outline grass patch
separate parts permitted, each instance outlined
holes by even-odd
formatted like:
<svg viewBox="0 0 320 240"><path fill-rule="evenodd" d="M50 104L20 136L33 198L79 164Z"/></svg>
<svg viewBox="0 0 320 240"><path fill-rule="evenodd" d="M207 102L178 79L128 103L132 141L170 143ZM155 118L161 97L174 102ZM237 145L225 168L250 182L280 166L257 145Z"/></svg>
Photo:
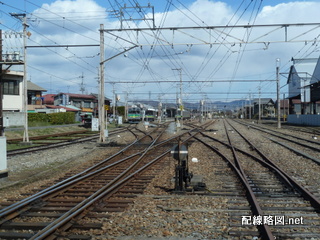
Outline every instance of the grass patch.
<svg viewBox="0 0 320 240"><path fill-rule="evenodd" d="M46 126L50 126L53 125L48 122L39 122L35 121L33 122L28 122L28 126L31 127L41 127Z"/></svg>
<svg viewBox="0 0 320 240"><path fill-rule="evenodd" d="M72 125L74 126L62 127L47 128L37 129L29 129L28 133L29 137L37 136L48 135L52 134L59 133L67 132L84 130L84 128L82 127L76 126ZM5 134L7 140L13 139L22 138L23 136L24 131L19 130L15 131L6 131Z"/></svg>
<svg viewBox="0 0 320 240"><path fill-rule="evenodd" d="M31 146L26 145L18 144L14 143L16 144L7 144L7 151L16 150L20 149L29 148ZM36 146L40 146L36 144L32 144L34 145L30 145L33 147Z"/></svg>

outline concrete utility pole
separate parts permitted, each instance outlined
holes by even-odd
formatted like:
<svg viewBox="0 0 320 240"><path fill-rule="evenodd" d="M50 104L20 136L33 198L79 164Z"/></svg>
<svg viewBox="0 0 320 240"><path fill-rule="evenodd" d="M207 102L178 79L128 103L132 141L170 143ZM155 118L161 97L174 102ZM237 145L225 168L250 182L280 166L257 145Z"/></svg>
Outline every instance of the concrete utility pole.
<svg viewBox="0 0 320 240"><path fill-rule="evenodd" d="M182 93L182 68L176 68L178 69L173 69L171 70L175 70L179 71L180 85L180 98L179 105L181 106L179 106L181 113L181 127L183 123L183 108Z"/></svg>
<svg viewBox="0 0 320 240"><path fill-rule="evenodd" d="M252 119L251 112L251 91L249 94L249 119L251 120Z"/></svg>
<svg viewBox="0 0 320 240"><path fill-rule="evenodd" d="M115 88L115 84L113 84L113 121L115 124L116 120L116 99Z"/></svg>
<svg viewBox="0 0 320 240"><path fill-rule="evenodd" d="M3 63L2 54L2 30L0 30L0 178L6 177L8 176L7 161L7 145L6 138L4 135L4 130L3 111L3 106L2 108L3 103L2 98L3 100L2 81L2 74L3 76L2 69L2 61Z"/></svg>
<svg viewBox="0 0 320 240"><path fill-rule="evenodd" d="M258 115L259 113L258 123L261 123L261 88L259 85L259 104L258 102L259 106L259 112Z"/></svg>
<svg viewBox="0 0 320 240"><path fill-rule="evenodd" d="M204 100L201 100L200 103L200 108L201 106L200 112L201 110L200 119L200 123L204 122L203 121L203 114Z"/></svg>
<svg viewBox="0 0 320 240"><path fill-rule="evenodd" d="M30 36L28 32L27 34L27 28L28 26L26 22L26 14L21 14L11 13L10 15L19 19L23 21L23 38L24 58L24 67L23 86L23 92L22 97L23 95L22 102L23 100L22 106L23 104L24 122L24 129L23 142L29 142L28 127L28 110L27 108L28 104L27 85L27 36Z"/></svg>
<svg viewBox="0 0 320 240"><path fill-rule="evenodd" d="M242 105L242 109L241 107L242 113L242 117L240 118L244 119L244 101L242 99L242 104L241 102Z"/></svg>
<svg viewBox="0 0 320 240"><path fill-rule="evenodd" d="M104 95L104 74L105 70L104 63L135 48L139 46L125 39L120 37L120 39L128 42L132 44L133 44L133 46L129 48L127 48L123 51L107 59L104 59L105 56L104 51L104 32L106 31L103 24L100 24L100 76L100 84L99 111L99 115L100 135L99 142L104 142L106 141L105 137L107 132L105 116L106 116L105 112Z"/></svg>
<svg viewBox="0 0 320 240"><path fill-rule="evenodd" d="M280 128L281 128L280 109L280 87L279 70L280 60L278 57L276 60L276 72L277 88L277 127Z"/></svg>
<svg viewBox="0 0 320 240"><path fill-rule="evenodd" d="M24 100L24 117L25 121L24 131L23 142L29 142L28 127L28 104L27 85L27 55L26 40L27 34L26 30L27 26L26 21L26 16L24 13L23 20L24 18L23 27L23 33L24 51L24 76L23 80L24 96L23 94Z"/></svg>
<svg viewBox="0 0 320 240"><path fill-rule="evenodd" d="M2 60L3 62L2 55L2 30L0 30L0 136L4 136L4 129L3 112L3 101L2 80Z"/></svg>
<svg viewBox="0 0 320 240"><path fill-rule="evenodd" d="M283 93L283 105L282 103L283 109L283 122L285 122L286 118L285 117L286 113L286 109L285 104L286 104L285 97L285 93Z"/></svg>
<svg viewBox="0 0 320 240"><path fill-rule="evenodd" d="M128 111L127 113L128 109L128 92L126 92L125 105L125 121L128 121Z"/></svg>
<svg viewBox="0 0 320 240"><path fill-rule="evenodd" d="M162 104L160 95L159 94L158 101L159 101L158 108L158 123L161 123L162 113Z"/></svg>
<svg viewBox="0 0 320 240"><path fill-rule="evenodd" d="M99 118L100 134L99 141L100 143L104 143L106 141L105 132L106 125L105 118L105 113L104 94L104 74L105 70L104 65L104 30L104 25L102 24L100 24L100 83L99 100L98 104L99 106Z"/></svg>

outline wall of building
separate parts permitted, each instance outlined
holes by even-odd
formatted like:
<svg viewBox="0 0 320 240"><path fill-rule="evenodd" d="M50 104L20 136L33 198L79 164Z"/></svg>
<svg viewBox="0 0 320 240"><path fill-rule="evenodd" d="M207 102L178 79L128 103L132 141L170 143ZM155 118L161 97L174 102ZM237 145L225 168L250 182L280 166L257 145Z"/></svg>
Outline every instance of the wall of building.
<svg viewBox="0 0 320 240"><path fill-rule="evenodd" d="M22 105L22 100L21 95L4 95L3 100L3 110L6 111L22 111L23 106Z"/></svg>
<svg viewBox="0 0 320 240"><path fill-rule="evenodd" d="M4 122L5 127L8 127L7 124L11 127L12 126L23 126L24 124L24 113L22 112L3 112Z"/></svg>
<svg viewBox="0 0 320 240"><path fill-rule="evenodd" d="M299 76L294 67L295 66L291 66L291 70L290 81L288 85L289 96L288 97L290 98L298 95L301 94L301 80Z"/></svg>
<svg viewBox="0 0 320 240"><path fill-rule="evenodd" d="M6 80L14 80L19 81L19 95L12 95L4 94L3 97L3 111L22 111L23 106L22 99L23 88L22 79L23 73L16 73L16 75L12 75L6 74L4 78Z"/></svg>
<svg viewBox="0 0 320 240"><path fill-rule="evenodd" d="M309 126L320 126L320 115L294 115L290 114L292 115L288 115L287 122L290 124L302 125Z"/></svg>

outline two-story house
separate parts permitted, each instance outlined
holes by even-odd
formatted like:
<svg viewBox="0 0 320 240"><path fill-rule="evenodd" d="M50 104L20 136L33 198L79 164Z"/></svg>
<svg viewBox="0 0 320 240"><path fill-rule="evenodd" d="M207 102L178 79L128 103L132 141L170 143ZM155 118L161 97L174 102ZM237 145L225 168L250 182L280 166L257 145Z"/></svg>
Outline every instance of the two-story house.
<svg viewBox="0 0 320 240"><path fill-rule="evenodd" d="M67 106L73 106L80 109L82 114L92 114L95 116L99 115L98 114L98 98L96 94L91 94L89 95L83 94L63 93L59 93L53 97L54 101L54 105ZM110 106L111 99L105 98L105 105Z"/></svg>
<svg viewBox="0 0 320 240"><path fill-rule="evenodd" d="M60 93L54 96L54 105L59 105L64 106L71 105L80 109L82 113L93 113L95 108L97 107L97 100L95 96L91 95L80 94L66 93Z"/></svg>
<svg viewBox="0 0 320 240"><path fill-rule="evenodd" d="M270 98L260 98L260 101L258 98L253 100L253 115L258 115L259 113L259 102L260 104L260 111L261 117L275 117L275 105L274 101Z"/></svg>

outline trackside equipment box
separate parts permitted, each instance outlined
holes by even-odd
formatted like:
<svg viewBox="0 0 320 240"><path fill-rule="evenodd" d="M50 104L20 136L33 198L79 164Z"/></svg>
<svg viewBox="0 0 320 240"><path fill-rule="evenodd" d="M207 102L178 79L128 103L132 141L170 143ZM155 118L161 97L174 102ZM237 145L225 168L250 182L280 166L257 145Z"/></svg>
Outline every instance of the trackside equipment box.
<svg viewBox="0 0 320 240"><path fill-rule="evenodd" d="M6 139L6 137L2 136L0 136L0 178L9 176L8 175L7 162Z"/></svg>

